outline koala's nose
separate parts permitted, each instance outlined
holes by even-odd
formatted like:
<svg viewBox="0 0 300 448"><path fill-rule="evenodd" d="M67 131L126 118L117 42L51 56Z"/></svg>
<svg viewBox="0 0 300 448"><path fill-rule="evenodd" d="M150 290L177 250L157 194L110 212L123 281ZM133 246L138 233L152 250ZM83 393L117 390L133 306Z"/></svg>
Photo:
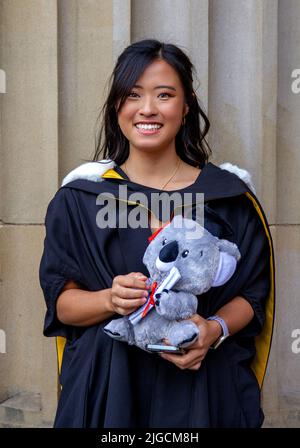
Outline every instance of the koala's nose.
<svg viewBox="0 0 300 448"><path fill-rule="evenodd" d="M178 255L179 251L178 245L177 241L171 241L162 248L159 253L159 259L163 262L171 262L175 261Z"/></svg>

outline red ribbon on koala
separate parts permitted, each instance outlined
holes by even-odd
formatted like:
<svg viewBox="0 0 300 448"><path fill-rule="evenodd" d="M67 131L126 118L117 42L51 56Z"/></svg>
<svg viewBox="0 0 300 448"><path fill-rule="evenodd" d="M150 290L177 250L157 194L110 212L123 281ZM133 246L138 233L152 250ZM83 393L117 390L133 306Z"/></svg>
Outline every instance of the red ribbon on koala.
<svg viewBox="0 0 300 448"><path fill-rule="evenodd" d="M153 282L151 289L149 303L148 301L147 305L142 314L142 318L146 315L149 309L150 305L155 305L154 296L154 294L157 288L157 281Z"/></svg>

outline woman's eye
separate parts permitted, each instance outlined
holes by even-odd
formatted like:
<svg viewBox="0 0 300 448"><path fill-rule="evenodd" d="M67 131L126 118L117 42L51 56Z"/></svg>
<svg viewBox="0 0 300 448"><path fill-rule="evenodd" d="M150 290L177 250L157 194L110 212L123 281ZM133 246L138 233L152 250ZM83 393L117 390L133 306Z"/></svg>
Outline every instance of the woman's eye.
<svg viewBox="0 0 300 448"><path fill-rule="evenodd" d="M131 95L136 95L138 94L134 92L130 92L128 95L129 98Z"/></svg>
<svg viewBox="0 0 300 448"><path fill-rule="evenodd" d="M172 96L168 93L164 92L162 93L158 96L163 95L168 95L166 96L170 97Z"/></svg>

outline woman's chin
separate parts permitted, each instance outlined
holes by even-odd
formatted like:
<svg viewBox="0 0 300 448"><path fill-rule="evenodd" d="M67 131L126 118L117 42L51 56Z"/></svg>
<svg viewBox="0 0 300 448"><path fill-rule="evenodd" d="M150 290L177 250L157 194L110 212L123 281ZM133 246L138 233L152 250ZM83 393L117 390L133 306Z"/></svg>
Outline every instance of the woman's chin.
<svg viewBox="0 0 300 448"><path fill-rule="evenodd" d="M173 147L172 139L168 139L167 141L158 140L158 138L155 142L154 139L150 140L151 139L147 140L146 138L142 137L143 138L135 138L130 141L130 147L135 148L140 151L151 151L155 152L167 150L168 148ZM174 142L174 148L175 146L175 140Z"/></svg>
<svg viewBox="0 0 300 448"><path fill-rule="evenodd" d="M158 145L142 144L144 145L134 144L136 145L132 145L135 149L141 152L150 153L161 153L165 150L165 146L163 145Z"/></svg>

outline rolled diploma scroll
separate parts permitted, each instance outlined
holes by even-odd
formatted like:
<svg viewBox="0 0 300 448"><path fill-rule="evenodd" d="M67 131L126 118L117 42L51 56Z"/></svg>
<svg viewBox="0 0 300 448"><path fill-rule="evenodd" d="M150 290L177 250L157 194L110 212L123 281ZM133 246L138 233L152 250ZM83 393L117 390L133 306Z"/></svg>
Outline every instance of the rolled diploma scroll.
<svg viewBox="0 0 300 448"><path fill-rule="evenodd" d="M169 274L157 288L154 294L154 298L155 298L156 294L160 293L165 289L170 290L176 283L181 277L179 270L174 266L175 267L172 267ZM147 301L144 305L134 312L130 314L128 318L132 325L135 325L142 319L142 315L144 310L147 306L150 300L150 293ZM147 313L152 309L154 305L150 303Z"/></svg>

